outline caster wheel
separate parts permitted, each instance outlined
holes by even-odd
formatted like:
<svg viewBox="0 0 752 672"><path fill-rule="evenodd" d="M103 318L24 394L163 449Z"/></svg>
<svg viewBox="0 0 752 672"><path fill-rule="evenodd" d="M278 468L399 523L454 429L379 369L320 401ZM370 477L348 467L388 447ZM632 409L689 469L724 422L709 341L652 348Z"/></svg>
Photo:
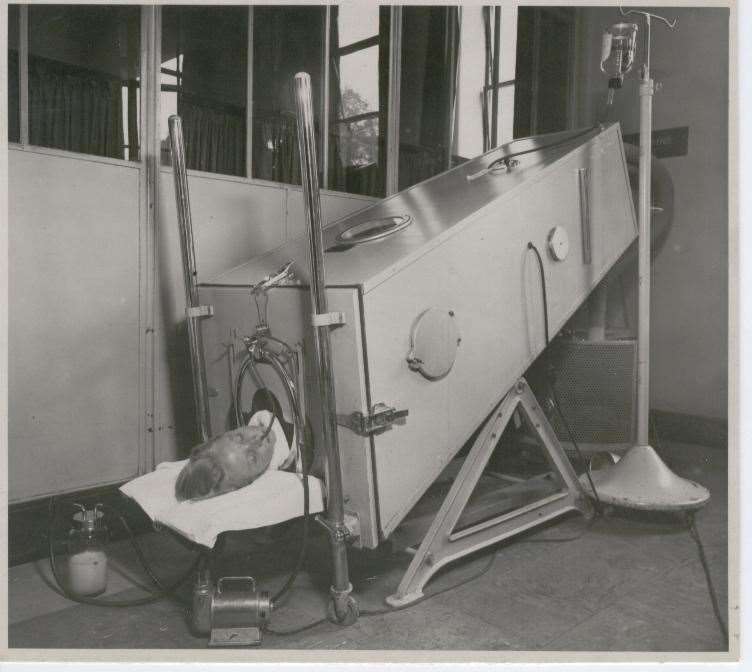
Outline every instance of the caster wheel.
<svg viewBox="0 0 752 672"><path fill-rule="evenodd" d="M353 624L358 620L359 614L359 609L358 604L352 596L348 596L345 605L345 613L338 616L337 612L335 608L335 603L333 599L329 601L327 612L327 616L330 621L339 625L348 626Z"/></svg>

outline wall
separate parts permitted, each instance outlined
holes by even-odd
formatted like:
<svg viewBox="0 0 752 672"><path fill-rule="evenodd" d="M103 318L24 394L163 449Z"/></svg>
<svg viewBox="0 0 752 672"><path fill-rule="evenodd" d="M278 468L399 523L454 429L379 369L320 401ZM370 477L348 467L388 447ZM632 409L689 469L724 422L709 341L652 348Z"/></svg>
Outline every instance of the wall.
<svg viewBox="0 0 752 672"><path fill-rule="evenodd" d="M728 302L728 10L720 8L664 8L662 14L678 18L678 30L670 31L661 24L653 24L651 66L654 79L664 87L654 97L654 129L689 126L689 147L687 156L662 159L673 180L675 191L674 225L666 242L654 262L651 315L651 408L718 419L727 418ZM602 31L620 19L616 9L581 9L583 20L581 52L583 80L579 105L580 126L588 125L599 119L606 93L606 79L598 69ZM624 133L636 133L639 128L636 73L632 73L616 96L613 119L621 122Z"/></svg>
<svg viewBox="0 0 752 672"><path fill-rule="evenodd" d="M139 353L139 171L137 167L12 149L8 152L9 198L9 379L8 485L10 502L125 480L138 472L140 435L139 387L141 364Z"/></svg>

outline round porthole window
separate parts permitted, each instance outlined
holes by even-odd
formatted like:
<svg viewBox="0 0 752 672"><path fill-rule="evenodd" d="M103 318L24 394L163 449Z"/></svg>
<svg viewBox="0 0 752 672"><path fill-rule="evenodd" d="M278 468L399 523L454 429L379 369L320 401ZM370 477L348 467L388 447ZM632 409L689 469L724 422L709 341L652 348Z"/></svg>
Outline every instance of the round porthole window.
<svg viewBox="0 0 752 672"><path fill-rule="evenodd" d="M411 215L400 215L398 216L391 216L354 224L342 231L337 237L338 242L353 245L382 239L404 229L413 222Z"/></svg>

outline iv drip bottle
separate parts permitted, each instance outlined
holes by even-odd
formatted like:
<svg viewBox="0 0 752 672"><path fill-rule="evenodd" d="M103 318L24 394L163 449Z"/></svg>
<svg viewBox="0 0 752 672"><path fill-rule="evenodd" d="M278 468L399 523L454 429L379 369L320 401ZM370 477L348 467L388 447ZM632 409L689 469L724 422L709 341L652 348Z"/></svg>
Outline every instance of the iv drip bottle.
<svg viewBox="0 0 752 672"><path fill-rule="evenodd" d="M625 74L631 70L634 60L636 44L637 30L636 24L618 23L603 33L600 68L602 72L609 76L607 106L612 104L615 90L621 88Z"/></svg>
<svg viewBox="0 0 752 672"><path fill-rule="evenodd" d="M68 548L69 558L68 563L70 588L73 593L83 596L94 596L104 592L107 584L107 563L106 546L108 534L107 528L104 523L104 515L98 504L94 509L88 510L80 505L82 510L73 515L73 525L68 536Z"/></svg>

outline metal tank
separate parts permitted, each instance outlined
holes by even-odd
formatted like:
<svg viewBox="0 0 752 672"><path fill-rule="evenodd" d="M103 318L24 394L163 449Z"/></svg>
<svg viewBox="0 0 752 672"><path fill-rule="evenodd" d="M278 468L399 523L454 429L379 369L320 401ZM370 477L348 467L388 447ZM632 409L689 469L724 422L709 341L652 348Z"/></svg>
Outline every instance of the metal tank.
<svg viewBox="0 0 752 672"><path fill-rule="evenodd" d="M619 125L516 140L330 225L323 231L328 311L332 314L331 341L343 489L348 527L356 532L355 546L373 548L391 534L452 458L545 347L543 287L532 245L540 252L545 276L549 336L557 332L636 237L636 225ZM243 337L254 333L259 322L267 321L272 335L296 350L301 388L318 444L322 435L313 376L307 238L302 236L200 285L200 303L213 307L213 316L201 321L212 428L217 433L232 426L235 382L245 351ZM268 306L256 304L249 289L290 261L296 279L267 289ZM275 376L270 374L263 383L275 392ZM243 391L243 400L251 400L253 389Z"/></svg>

